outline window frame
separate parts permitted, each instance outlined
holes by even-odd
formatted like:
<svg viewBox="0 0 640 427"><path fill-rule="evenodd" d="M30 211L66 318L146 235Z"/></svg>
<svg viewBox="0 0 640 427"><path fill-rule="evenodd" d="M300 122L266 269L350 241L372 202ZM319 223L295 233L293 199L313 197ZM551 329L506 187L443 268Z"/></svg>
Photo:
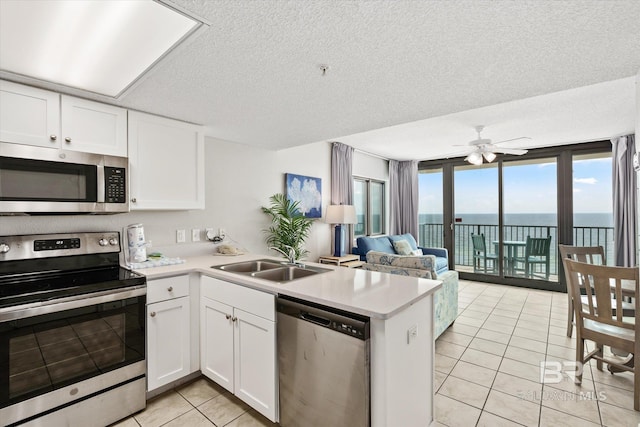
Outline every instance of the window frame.
<svg viewBox="0 0 640 427"><path fill-rule="evenodd" d="M364 183L365 187L364 198L365 211L364 218L364 234L355 235L355 226L353 229L354 238L360 237L381 236L386 234L386 212L387 208L386 185L386 181L378 179L359 176L353 176L352 183L354 187L354 192L356 182ZM372 233L372 188L371 183L379 184L381 187L381 204L380 208L381 220L381 233Z"/></svg>

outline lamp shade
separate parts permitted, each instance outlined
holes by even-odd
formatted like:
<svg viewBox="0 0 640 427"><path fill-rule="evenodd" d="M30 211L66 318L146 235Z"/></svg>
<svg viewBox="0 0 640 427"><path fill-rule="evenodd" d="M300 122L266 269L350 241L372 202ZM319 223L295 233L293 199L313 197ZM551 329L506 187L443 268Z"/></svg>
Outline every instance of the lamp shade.
<svg viewBox="0 0 640 427"><path fill-rule="evenodd" d="M325 221L330 224L356 224L357 222L355 207L351 205L331 205L327 207L327 212L326 216Z"/></svg>
<svg viewBox="0 0 640 427"><path fill-rule="evenodd" d="M496 154L492 152L488 151L486 151L482 153L487 162L491 162L496 159Z"/></svg>
<svg viewBox="0 0 640 427"><path fill-rule="evenodd" d="M482 159L482 155L478 152L474 151L465 158L465 160L472 164L477 165L479 165L483 163Z"/></svg>

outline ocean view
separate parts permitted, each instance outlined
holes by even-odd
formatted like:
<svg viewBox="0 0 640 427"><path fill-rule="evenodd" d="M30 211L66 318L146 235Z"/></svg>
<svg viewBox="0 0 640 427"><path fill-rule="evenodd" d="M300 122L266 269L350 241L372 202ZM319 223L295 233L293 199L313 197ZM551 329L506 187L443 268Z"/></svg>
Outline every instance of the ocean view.
<svg viewBox="0 0 640 427"><path fill-rule="evenodd" d="M545 226L557 226L557 214L524 214L505 214L505 225L522 225ZM613 213L578 213L574 215L574 227L613 227ZM456 217L456 224L463 224L498 225L498 221L497 214L458 214ZM426 214L419 214L419 224L442 224L442 215Z"/></svg>

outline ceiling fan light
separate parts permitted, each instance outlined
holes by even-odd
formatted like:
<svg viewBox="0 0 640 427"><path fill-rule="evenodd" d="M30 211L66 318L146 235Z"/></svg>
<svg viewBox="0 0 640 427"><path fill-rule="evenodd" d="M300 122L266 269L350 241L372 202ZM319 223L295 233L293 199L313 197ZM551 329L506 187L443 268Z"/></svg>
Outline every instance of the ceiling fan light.
<svg viewBox="0 0 640 427"><path fill-rule="evenodd" d="M475 165L480 165L483 163L482 156L479 152L474 152L470 154L464 159L468 162Z"/></svg>
<svg viewBox="0 0 640 427"><path fill-rule="evenodd" d="M487 151L482 154L487 162L491 162L496 159L496 154L492 152L488 151Z"/></svg>

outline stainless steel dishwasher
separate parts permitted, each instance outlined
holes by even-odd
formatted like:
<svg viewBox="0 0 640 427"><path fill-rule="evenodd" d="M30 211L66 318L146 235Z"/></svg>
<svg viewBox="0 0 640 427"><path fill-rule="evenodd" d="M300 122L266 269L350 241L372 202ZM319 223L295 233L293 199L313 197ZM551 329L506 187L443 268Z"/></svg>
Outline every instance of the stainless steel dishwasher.
<svg viewBox="0 0 640 427"><path fill-rule="evenodd" d="M370 418L369 318L364 317L305 302L291 298L279 296L277 306L277 335L279 376L280 426L285 427L302 426L306 427L321 426L344 427L370 426Z"/></svg>

